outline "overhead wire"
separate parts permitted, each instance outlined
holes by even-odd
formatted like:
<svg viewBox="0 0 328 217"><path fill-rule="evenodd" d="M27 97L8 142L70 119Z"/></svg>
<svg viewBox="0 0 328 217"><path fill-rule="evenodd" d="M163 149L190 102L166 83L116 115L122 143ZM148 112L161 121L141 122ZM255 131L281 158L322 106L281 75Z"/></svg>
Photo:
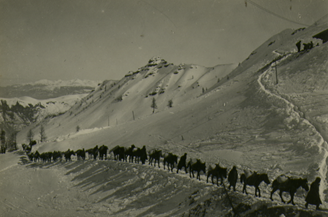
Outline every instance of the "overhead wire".
<svg viewBox="0 0 328 217"><path fill-rule="evenodd" d="M273 12L265 8L254 2L250 0L247 0L245 1L245 5L247 5L246 1L247 2L248 2L253 5L262 10L270 14L279 18L287 21L292 23L304 26L308 26L306 27L310 26L310 25L298 22L287 18Z"/></svg>

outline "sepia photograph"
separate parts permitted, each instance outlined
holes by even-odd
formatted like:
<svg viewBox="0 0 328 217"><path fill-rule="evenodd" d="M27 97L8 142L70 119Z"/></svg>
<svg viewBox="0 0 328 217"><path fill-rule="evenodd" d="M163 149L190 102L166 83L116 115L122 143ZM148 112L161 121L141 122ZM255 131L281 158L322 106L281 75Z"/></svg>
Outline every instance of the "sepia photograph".
<svg viewBox="0 0 328 217"><path fill-rule="evenodd" d="M101 217L110 216L119 217L200 216L247 217L328 216L328 0L0 0L0 216L7 217Z"/></svg>

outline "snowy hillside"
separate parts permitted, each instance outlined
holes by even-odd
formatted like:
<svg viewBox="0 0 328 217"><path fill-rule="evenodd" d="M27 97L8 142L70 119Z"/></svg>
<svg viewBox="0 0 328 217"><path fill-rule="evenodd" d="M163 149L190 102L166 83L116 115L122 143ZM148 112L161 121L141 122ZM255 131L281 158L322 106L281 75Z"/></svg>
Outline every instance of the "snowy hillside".
<svg viewBox="0 0 328 217"><path fill-rule="evenodd" d="M151 102L155 96L157 108L154 113L169 110L168 102L172 99L172 108L177 107L202 95L209 88L220 80L225 78L236 66L235 64L220 65L210 68L189 64L182 64L177 66L157 57L150 60L147 65L138 69L137 71L126 74L124 78L117 82L105 81L92 92L75 105L64 115L55 119L49 120L57 135L67 134L69 132L74 132L78 124L82 129L121 124L129 122L135 119L141 119L152 114ZM62 123L59 131L57 123Z"/></svg>
<svg viewBox="0 0 328 217"><path fill-rule="evenodd" d="M271 182L282 173L289 176L307 178L310 184L317 177L321 177L320 192L323 208L328 208L327 166L328 148L327 142L328 134L327 119L328 109L328 44L312 37L328 28L328 21L326 17L309 27L296 30L288 29L272 37L251 53L249 57L237 67L233 65L219 65L213 68L208 68L191 64L173 65L160 58L152 58L147 65L127 74L122 80L114 83L104 82L80 102L75 104L70 110L61 116L46 120L45 126L48 142L36 145L35 150L42 152L56 150L65 151L69 148L75 150L105 144L111 148L119 145L127 147L134 143L137 147L147 146L147 150L160 149L165 153L171 152L181 156L185 151L190 159L198 158L210 165L220 162L220 165L230 168L236 164L239 173L248 170L267 173ZM306 44L311 42L316 46L305 51L303 43L299 53L296 44L300 40ZM139 209L150 210L154 204L145 202L144 204L135 204ZM298 207L304 207L304 193L297 193ZM18 141L23 143L28 128L18 134ZM157 108L153 114L151 107L152 99L156 100ZM266 193L262 200L265 204L270 200ZM264 192L270 192L271 186L264 186ZM170 99L173 103L172 107L167 106ZM76 133L76 126L82 127L80 131ZM32 125L32 129L39 130L38 126ZM121 203L129 200L123 196ZM254 199L252 206L260 200ZM193 207L202 206L196 203ZM132 174L130 181L134 183ZM239 191L237 198L242 195Z"/></svg>

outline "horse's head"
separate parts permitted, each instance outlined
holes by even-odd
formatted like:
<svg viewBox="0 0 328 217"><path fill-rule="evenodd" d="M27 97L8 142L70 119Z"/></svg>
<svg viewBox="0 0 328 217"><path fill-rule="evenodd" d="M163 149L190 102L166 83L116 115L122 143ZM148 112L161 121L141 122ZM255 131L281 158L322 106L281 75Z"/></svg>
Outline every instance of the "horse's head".
<svg viewBox="0 0 328 217"><path fill-rule="evenodd" d="M307 179L306 178L304 179L301 178L299 179L300 185L304 190L308 191L309 190L308 183Z"/></svg>
<svg viewBox="0 0 328 217"><path fill-rule="evenodd" d="M267 174L263 174L261 175L262 177L261 178L266 184L270 184L270 181Z"/></svg>

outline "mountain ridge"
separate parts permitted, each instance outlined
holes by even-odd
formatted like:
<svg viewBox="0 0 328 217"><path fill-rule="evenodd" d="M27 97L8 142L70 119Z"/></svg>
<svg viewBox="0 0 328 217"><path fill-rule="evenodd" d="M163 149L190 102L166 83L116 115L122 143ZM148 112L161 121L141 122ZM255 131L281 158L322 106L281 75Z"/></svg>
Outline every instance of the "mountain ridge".
<svg viewBox="0 0 328 217"><path fill-rule="evenodd" d="M293 30L286 30L272 37L252 52L249 57L236 68L232 67L224 70L219 67L214 69L190 64L173 65L161 60L155 63L151 61L139 70L130 73L115 84L102 84L64 115L46 121L45 126L49 136L49 142L36 145L36 150L42 151L88 148L104 144L112 148L117 145L128 147L133 143L138 147L146 146L147 150L160 149L165 153L171 152L180 156L184 153L188 153L188 158L205 160L211 166L219 161L222 166L231 167L235 164L239 171L249 170L267 173L272 180L282 174L290 176L307 178L311 182L318 176L322 178L320 193L323 203L323 207L327 207L328 198L324 195L328 191L326 177L327 142L324 138L328 135L325 119L326 115L328 87L324 82L328 80L327 66L328 62L327 49L328 43L323 43L311 37L328 27L327 25L314 25L305 29ZM306 50L303 45L299 53L296 44L299 40L307 44L311 40L317 42L313 48ZM158 108L152 113L151 103L152 99L156 100ZM211 86L202 80L207 72L211 72L208 80ZM173 107L168 107L166 102L173 99ZM26 134L23 130L19 137L22 142ZM81 126L81 132L76 132L76 125Z"/></svg>

